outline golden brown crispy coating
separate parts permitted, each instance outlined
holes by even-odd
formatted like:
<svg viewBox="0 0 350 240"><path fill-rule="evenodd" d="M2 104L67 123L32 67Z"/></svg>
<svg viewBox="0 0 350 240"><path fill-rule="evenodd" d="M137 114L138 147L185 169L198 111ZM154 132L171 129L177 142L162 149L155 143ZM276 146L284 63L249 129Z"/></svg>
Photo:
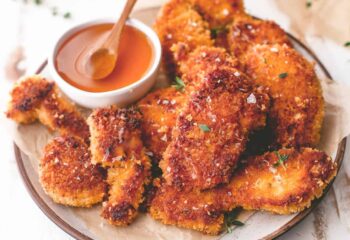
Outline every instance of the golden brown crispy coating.
<svg viewBox="0 0 350 240"><path fill-rule="evenodd" d="M71 136L55 137L45 148L43 157L40 162L40 169L39 171L41 184L46 193L57 203L77 207L90 207L94 204L101 202L105 193L106 187L101 173L97 167L91 164L91 156L87 145L79 138Z"/></svg>
<svg viewBox="0 0 350 240"><path fill-rule="evenodd" d="M315 149L307 148L302 148L301 150L289 149L284 149L273 152L268 152L260 156L247 158L247 165L235 174L230 184L218 190L217 194L224 196L229 195L224 193L232 193L233 205L229 202L229 197L222 197L223 206L226 210L235 205L240 206L248 210L263 210L279 214L288 214L302 211L311 205L312 200L321 196L323 191L336 174L337 170L336 164L325 153Z"/></svg>
<svg viewBox="0 0 350 240"><path fill-rule="evenodd" d="M240 15L240 14L244 13L244 5L242 0L190 0L196 9L203 17L209 24L211 28L217 28L224 27L235 19L236 15Z"/></svg>
<svg viewBox="0 0 350 240"><path fill-rule="evenodd" d="M224 49L211 47L204 47L198 47L198 48L185 57L176 59L179 64L179 71L185 73L183 79L186 85L182 92L172 87L157 90L157 91L151 93L139 102L138 106L143 115L142 120L142 131L144 142L147 148L153 153L155 162L158 162L161 158L166 148L171 141L172 134L172 130L175 125L176 119L182 108L187 100L189 93L194 90L196 83L201 83L201 76L197 73L207 71L226 66L230 67L234 67L238 65L237 60L228 55ZM197 63L201 61L201 65Z"/></svg>
<svg viewBox="0 0 350 240"><path fill-rule="evenodd" d="M301 211L310 206L312 200L321 196L323 191L336 174L336 165L324 152L309 148L304 148L300 150L290 149L284 149L277 152L268 152L263 155L249 158L246 162L246 166L241 167L236 173L228 185L201 192L197 189L191 190L190 192L180 191L173 187L159 182L155 184L158 188L152 201L149 211L152 217L166 224L175 225L200 231L209 234L218 234L223 223L223 213L239 206L249 210L264 210L279 214L288 214ZM279 157L285 160L282 163L278 164Z"/></svg>
<svg viewBox="0 0 350 240"><path fill-rule="evenodd" d="M238 63L237 59L231 56L227 53L225 49L217 47L200 46L193 51L189 53L182 53L180 54L176 51L182 51L179 49L173 48L177 63L179 67L179 71L186 86L185 89L187 93L198 89L206 76L207 73L213 71L217 69L228 69L232 71L236 71L235 67L238 67Z"/></svg>
<svg viewBox="0 0 350 240"><path fill-rule="evenodd" d="M91 145L90 147L92 155L92 162L95 164L100 164L104 167L123 166L123 164L126 159L130 159L134 156L139 156L143 150L143 145L140 136L141 136L140 125L141 114L134 109L129 109L119 108L115 106L109 106L111 107L97 109L92 112L87 121L91 132Z"/></svg>
<svg viewBox="0 0 350 240"><path fill-rule="evenodd" d="M269 126L273 129L274 141L275 146L291 147L306 146L316 146L320 138L320 130L322 125L324 114L324 101L322 95L322 90L318 79L315 73L313 65L310 63L297 52L286 45L257 45L249 50L246 54L243 63L245 66L246 72L256 83L269 88L272 99L272 107L269 116Z"/></svg>
<svg viewBox="0 0 350 240"><path fill-rule="evenodd" d="M175 125L177 116L180 112L181 107L183 106L187 96L182 91L178 91L175 87L167 87L169 88L159 89L149 94L138 103L137 105L142 114L142 133L145 146L150 150L156 163L162 158L163 153L168 145L171 141L172 134L172 129Z"/></svg>
<svg viewBox="0 0 350 240"><path fill-rule="evenodd" d="M112 224L118 226L124 226L129 224L137 217L138 209L144 198L145 185L149 184L150 178L150 170L151 166L150 159L145 154L143 149L141 154L133 159L126 160L122 167L112 167L108 169L108 176L107 181L110 187L108 201L104 203L101 216L106 219Z"/></svg>
<svg viewBox="0 0 350 240"><path fill-rule="evenodd" d="M215 42L215 46L222 47L228 49L227 37L228 31L228 26L236 17L240 15L244 15L244 5L242 0L191 0L195 10L202 16L204 20L208 22L210 29L211 33L211 37Z"/></svg>
<svg viewBox="0 0 350 240"><path fill-rule="evenodd" d="M187 0L171 0L163 6L155 23L154 27L160 39L162 45L163 55L163 60L165 64L167 72L172 76L176 73L176 66L174 62L173 55L170 49L175 43L184 43L189 51L201 45L212 46L213 42L210 37L209 26L193 8L192 4Z"/></svg>
<svg viewBox="0 0 350 240"><path fill-rule="evenodd" d="M11 92L11 99L8 105L7 117L10 118L19 123L27 124L38 120L51 129L60 132L60 134L68 134L80 137L88 142L90 136L88 127L85 120L73 104L64 98L54 83L37 74L26 78L21 81L15 86Z"/></svg>
<svg viewBox="0 0 350 240"><path fill-rule="evenodd" d="M189 192L180 191L172 186L166 185L164 180L156 179L153 184L157 189L154 197L151 201L151 205L149 211L151 217L162 222L163 224L174 225L199 231L208 234L215 235L219 233L224 222L224 216L222 211L220 205L216 204L216 199L214 194L211 194L212 190L201 192L196 188Z"/></svg>
<svg viewBox="0 0 350 240"><path fill-rule="evenodd" d="M92 162L95 164L100 164L105 167L109 167L107 171L107 181L110 187L109 192L109 197L102 210L101 216L106 219L113 225L122 226L129 224L134 220L137 214L139 206L143 200L144 186L149 183L150 175L151 162L147 155L141 139L140 122L141 114L133 109L123 109L112 106L108 108L94 110L88 119L88 123L91 131L91 142Z"/></svg>
<svg viewBox="0 0 350 240"><path fill-rule="evenodd" d="M182 77L185 83L198 82L195 87L196 91L192 92L176 121L176 125L172 133L172 141L167 148L160 163L160 167L163 171L163 176L168 184L179 187L207 189L222 183L228 182L239 158L245 147L248 135L251 131L265 126L266 114L269 104L269 98L262 87L257 88L253 87L252 82L243 74L228 64L208 58L203 58L201 62L196 60L190 69L195 71L186 73ZM204 52L198 51L198 55L202 56ZM215 67L209 64L218 65Z"/></svg>
<svg viewBox="0 0 350 240"><path fill-rule="evenodd" d="M54 87L54 83L49 81L38 75L34 75L21 80L15 85L10 94L12 98L8 104L7 117L10 118L19 123L28 124L26 123L31 123L37 120L37 110L41 105L44 100L52 93Z"/></svg>
<svg viewBox="0 0 350 240"><path fill-rule="evenodd" d="M182 92L172 87L157 90L149 94L138 103L138 106L143 115L142 120L142 132L145 145L153 154L157 163L162 157L163 153L168 145L171 141L172 134L172 128L175 126L176 118L187 100L188 96L192 90L195 90L195 86L199 84L204 76L205 72L214 70L214 69L227 67L232 68L238 66L237 60L229 55L224 48L208 47L203 46L198 48L193 51L194 52L181 54L175 53L178 57L176 60L179 66L179 72L183 74L183 80L186 85Z"/></svg>
<svg viewBox="0 0 350 240"><path fill-rule="evenodd" d="M232 54L236 56L236 57L240 57L251 47L258 44L286 44L292 46L291 42L289 40L287 35L284 31L279 25L272 21L254 19L254 18L248 15L240 15L235 17L232 24L229 28L229 32L227 36L227 40L229 48Z"/></svg>

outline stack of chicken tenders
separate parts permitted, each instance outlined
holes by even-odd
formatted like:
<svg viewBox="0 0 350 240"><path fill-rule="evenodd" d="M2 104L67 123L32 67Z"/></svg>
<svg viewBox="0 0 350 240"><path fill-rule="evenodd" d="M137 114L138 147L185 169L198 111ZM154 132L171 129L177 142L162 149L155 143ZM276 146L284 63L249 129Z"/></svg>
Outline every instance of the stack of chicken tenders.
<svg viewBox="0 0 350 240"><path fill-rule="evenodd" d="M60 135L47 144L40 162L40 181L44 190L56 203L76 207L89 207L102 202L101 216L111 224L118 226L126 226L132 223L145 208L151 217L163 223L191 229L213 235L220 234L224 229L225 214L237 208L284 214L299 212L309 207L314 199L319 197L336 174L337 166L327 154L316 149L320 139L320 132L324 116L324 103L321 86L311 63L295 50L286 33L274 22L257 19L245 13L243 1L239 0L171 0L162 7L154 26L162 44L163 52L163 66L169 78L175 81L169 87L155 90L136 103L125 108L114 106L94 110L86 120L76 106L64 97L53 82L40 75L30 76L18 82L12 91L6 116L21 124L27 124L38 121Z"/></svg>

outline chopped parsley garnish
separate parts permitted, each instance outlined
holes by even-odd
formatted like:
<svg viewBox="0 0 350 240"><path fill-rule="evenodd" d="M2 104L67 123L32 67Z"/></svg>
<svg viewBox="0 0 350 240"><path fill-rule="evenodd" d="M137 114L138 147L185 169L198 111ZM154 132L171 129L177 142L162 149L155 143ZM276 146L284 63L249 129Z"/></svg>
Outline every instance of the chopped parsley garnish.
<svg viewBox="0 0 350 240"><path fill-rule="evenodd" d="M283 79L287 77L288 75L289 74L285 72L280 74L279 73L279 78Z"/></svg>
<svg viewBox="0 0 350 240"><path fill-rule="evenodd" d="M278 152L279 151L274 151L274 152L278 159L276 163L272 166L277 167L281 165L284 167L284 163L288 158L290 156L286 155L283 155Z"/></svg>
<svg viewBox="0 0 350 240"><path fill-rule="evenodd" d="M198 125L200 129L204 132L209 132L210 130L210 129L207 125L203 124L200 124Z"/></svg>
<svg viewBox="0 0 350 240"><path fill-rule="evenodd" d="M63 16L63 17L69 19L67 18L71 18L71 13L70 12L66 12Z"/></svg>
<svg viewBox="0 0 350 240"><path fill-rule="evenodd" d="M175 78L174 84L172 86L176 88L176 90L182 91L185 86L185 85L181 78L177 76Z"/></svg>
<svg viewBox="0 0 350 240"><path fill-rule="evenodd" d="M232 220L232 225L239 226L243 226L244 224L244 223L238 220L234 220L233 222Z"/></svg>
<svg viewBox="0 0 350 240"><path fill-rule="evenodd" d="M210 31L210 33L212 38L217 38L219 34L227 32L227 28L225 26L221 26L221 27L212 28Z"/></svg>
<svg viewBox="0 0 350 240"><path fill-rule="evenodd" d="M306 3L306 7L309 8L312 6L312 2L311 1L307 1Z"/></svg>
<svg viewBox="0 0 350 240"><path fill-rule="evenodd" d="M244 224L244 223L236 219L240 211L240 209L234 209L234 210L230 212L225 214L224 227L226 231L226 232L231 233L232 231L232 226L243 226Z"/></svg>
<svg viewBox="0 0 350 240"><path fill-rule="evenodd" d="M344 45L345 47L349 47L350 45L350 41L346 42Z"/></svg>

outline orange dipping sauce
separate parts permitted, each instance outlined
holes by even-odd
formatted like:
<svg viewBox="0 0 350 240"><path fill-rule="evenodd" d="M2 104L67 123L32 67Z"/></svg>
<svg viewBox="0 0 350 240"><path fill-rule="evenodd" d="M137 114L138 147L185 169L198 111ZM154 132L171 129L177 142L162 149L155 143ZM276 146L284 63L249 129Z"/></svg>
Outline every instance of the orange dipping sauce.
<svg viewBox="0 0 350 240"><path fill-rule="evenodd" d="M125 25L120 40L118 54L118 58L115 68L111 74L102 80L95 80L80 71L81 67L78 66L78 60L84 51L90 50L92 46L96 46L96 42L101 41L107 37L114 24L100 24L85 28L77 32L67 39L59 48L55 60L55 67L60 76L68 83L82 90L93 92L104 92L119 89L129 85L141 79L146 73L152 64L153 60L153 49L149 40L145 34L139 30L131 26Z"/></svg>

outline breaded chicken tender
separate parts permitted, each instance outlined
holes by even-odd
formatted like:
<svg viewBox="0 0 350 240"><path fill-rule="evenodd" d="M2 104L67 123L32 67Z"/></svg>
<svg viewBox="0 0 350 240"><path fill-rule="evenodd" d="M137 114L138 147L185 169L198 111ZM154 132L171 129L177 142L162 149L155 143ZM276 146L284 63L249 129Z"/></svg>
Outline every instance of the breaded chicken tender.
<svg viewBox="0 0 350 240"><path fill-rule="evenodd" d="M162 222L163 224L174 225L199 231L207 234L216 235L220 233L224 220L224 215L220 205L216 204L216 196L212 194L213 190L202 192L197 189L194 189L190 191L182 191L172 186L167 185L163 179L155 179L153 185L157 188L154 197L151 201L149 211L151 217Z"/></svg>
<svg viewBox="0 0 350 240"><path fill-rule="evenodd" d="M224 221L224 212L230 211L238 206L248 210L262 210L280 214L288 214L302 211L311 205L312 200L321 196L324 190L336 174L336 165L324 152L309 148L304 148L299 150L293 149L284 149L277 152L269 152L262 155L246 159L246 165L241 167L234 175L229 184L206 191L201 192L197 188L190 191L180 191L172 186L170 186L161 181L155 182L157 189L149 210L151 216L165 224L174 225L199 231L209 234L219 234Z"/></svg>
<svg viewBox="0 0 350 240"><path fill-rule="evenodd" d="M154 28L159 36L163 52L163 59L167 71L172 78L176 73L176 65L174 62L173 55L170 49L175 44L180 42L185 44L189 51L199 46L205 45L206 46L211 46L214 44L210 37L210 32L208 23L204 21L200 15L194 10L192 5L189 0L171 0L163 6L157 19L154 25Z"/></svg>
<svg viewBox="0 0 350 240"><path fill-rule="evenodd" d="M134 158L132 156L139 156L143 149L143 145L140 138L141 134L140 125L141 114L134 109L119 108L115 106L111 106L106 108L102 108L94 110L87 120L91 134L91 145L90 147L92 155L92 160L93 164L100 164L105 167L123 166L125 160Z"/></svg>
<svg viewBox="0 0 350 240"><path fill-rule="evenodd" d="M162 156L166 148L171 141L172 137L172 130L175 125L176 119L187 97L185 93L176 89L175 87L167 87L169 88L160 89L150 93L140 101L137 105L142 114L142 124L141 122L142 129L143 141L146 147L151 151L154 160L157 164L162 157Z"/></svg>
<svg viewBox="0 0 350 240"><path fill-rule="evenodd" d="M137 215L139 205L143 202L144 186L149 183L150 177L151 161L146 154L146 151L141 140L140 122L141 114L133 109L124 109L111 106L111 107L94 110L87 120L91 131L91 142L92 162L108 168L107 173L107 181L109 185L109 196L107 202L104 203L101 215L104 218L110 223L117 226L124 226L131 223Z"/></svg>
<svg viewBox="0 0 350 240"><path fill-rule="evenodd" d="M227 36L227 40L230 51L234 56L241 58L246 52L250 48L258 44L286 44L292 46L291 42L289 40L287 35L284 31L279 25L272 21L262 20L256 19L248 15L243 15L235 16L233 23L229 27L229 32Z"/></svg>
<svg viewBox="0 0 350 240"><path fill-rule="evenodd" d="M320 138L320 130L322 125L324 114L324 103L320 83L315 73L313 65L293 49L286 45L279 45L258 45L251 48L245 55L243 62L246 72L257 84L267 87L272 98L272 107L269 116L269 125L273 132L273 141L272 145L276 147L285 147L316 146Z"/></svg>
<svg viewBox="0 0 350 240"><path fill-rule="evenodd" d="M185 84L185 89L188 94L192 91L196 91L200 86L207 73L213 71L217 69L228 69L236 72L235 69L238 65L237 59L231 56L227 53L225 49L217 47L213 47L201 46L197 48L191 52L185 52L179 53L183 49L178 49L175 44L173 49L174 53L182 79ZM238 71L236 75L240 74Z"/></svg>
<svg viewBox="0 0 350 240"><path fill-rule="evenodd" d="M240 15L244 15L244 5L242 0L191 0L195 10L208 22L210 29L211 37L214 41L215 46L222 47L228 49L227 37L228 33L228 27L235 18Z"/></svg>
<svg viewBox="0 0 350 240"><path fill-rule="evenodd" d="M242 152L244 151L248 135L251 131L265 126L266 115L269 105L269 98L262 87L256 88L246 76L228 64L223 64L219 61L211 61L212 57L207 59L209 63L213 62L217 67L208 66L208 69L204 70L205 66L209 65L204 59L190 67L199 74L191 73L183 75L184 82L196 82L200 79L203 80L195 85L196 91L192 92L176 121L172 134L172 141L167 148L160 163L164 178L169 185L174 185L180 188L195 188L206 189L211 188L219 184L228 182ZM196 53L202 56L204 52L200 52Z"/></svg>
<svg viewBox="0 0 350 240"><path fill-rule="evenodd" d="M260 156L247 158L247 166L235 174L230 184L218 190L217 194L221 194L221 196L228 196L230 191L233 197L223 197L222 199L224 208L229 210L234 205L240 206L247 210L262 210L280 214L288 214L302 211L306 208L310 207L312 200L320 197L330 181L334 178L337 172L336 165L329 156L323 152L315 149L305 148L298 150L292 148L266 153ZM232 206L229 199L232 199Z"/></svg>
<svg viewBox="0 0 350 240"><path fill-rule="evenodd" d="M90 207L93 205L102 201L105 193L106 187L101 171L95 166L91 164L91 156L87 144L85 143L79 138L71 136L55 137L44 149L44 155L40 162L39 174L40 176L40 183L47 194L52 198L54 202L65 205L77 207Z"/></svg>
<svg viewBox="0 0 350 240"><path fill-rule="evenodd" d="M190 0L194 6L194 7L209 24L211 28L217 28L224 27L235 19L236 15L244 14L244 5L242 0Z"/></svg>
<svg viewBox="0 0 350 240"><path fill-rule="evenodd" d="M172 137L172 130L175 125L176 119L185 103L191 91L195 89L196 84L201 82L201 78L198 73L223 67L234 67L238 65L237 60L228 55L226 51L222 48L208 47L199 47L191 53L178 54L178 56L182 55L183 58L177 58L180 73L185 73L183 79L185 83L184 89L177 90L175 87L171 87L154 91L148 95L138 103L138 106L143 115L142 120L142 130L144 143L154 156L153 158L157 164L162 157L162 156L166 148L171 141ZM198 64L199 61L203 64Z"/></svg>
<svg viewBox="0 0 350 240"><path fill-rule="evenodd" d="M150 169L151 167L150 160L143 152L142 155L134 159L127 160L123 166L109 168L107 171L108 176L107 181L110 187L109 190L109 196L108 201L104 203L101 215L104 219L107 219L110 224L118 226L125 226L131 223L136 218L140 204L142 203L144 199L145 185L149 184L150 180Z"/></svg>
<svg viewBox="0 0 350 240"><path fill-rule="evenodd" d="M27 124L38 120L52 130L58 131L61 134L67 134L76 136L81 138L88 143L90 134L89 129L84 118L74 105L72 103L62 96L56 85L52 82L39 75L33 75L35 76L30 76L22 80L15 86L11 92L11 99L8 105L8 109L6 113L7 117L10 118L19 123Z"/></svg>

